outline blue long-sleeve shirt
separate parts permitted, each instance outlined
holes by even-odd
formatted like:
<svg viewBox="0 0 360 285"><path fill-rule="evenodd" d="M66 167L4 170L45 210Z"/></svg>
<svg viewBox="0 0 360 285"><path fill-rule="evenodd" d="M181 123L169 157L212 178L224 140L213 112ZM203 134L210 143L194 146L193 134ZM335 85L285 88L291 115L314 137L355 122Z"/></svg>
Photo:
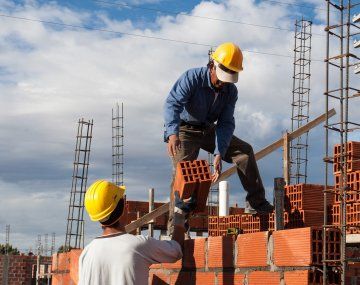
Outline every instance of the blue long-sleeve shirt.
<svg viewBox="0 0 360 285"><path fill-rule="evenodd" d="M234 111L237 98L237 87L233 84L226 84L218 93L217 98L215 95L215 90L212 86L210 79L209 69L206 67L189 69L177 80L170 92L165 102L164 108L165 128L165 141L170 135L174 134L178 135L179 131L179 127L181 120L194 125L209 125L217 121L216 133L215 154L219 154L224 157L231 140L235 128Z"/></svg>

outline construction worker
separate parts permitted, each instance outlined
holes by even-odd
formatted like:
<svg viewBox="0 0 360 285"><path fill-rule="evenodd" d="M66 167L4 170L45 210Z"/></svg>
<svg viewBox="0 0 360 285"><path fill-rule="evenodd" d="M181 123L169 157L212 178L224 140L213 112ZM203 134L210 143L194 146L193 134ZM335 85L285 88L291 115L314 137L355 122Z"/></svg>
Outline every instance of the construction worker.
<svg viewBox="0 0 360 285"><path fill-rule="evenodd" d="M79 259L79 285L129 285L133 284L140 285L147 285L149 276L148 271L151 264L167 262L168 263L174 262L178 260L182 257L182 249L184 238L184 224L188 213L195 208L197 202L192 198L186 202L182 201L176 192L175 205L175 213L171 240L157 240L147 236L127 234L125 230L126 219L122 218L124 213L125 203L124 195L125 193L125 187L113 184L104 180L98 180L89 187L85 195L85 207L89 215L91 220L100 222L103 231L102 235L96 238L85 247Z"/></svg>
<svg viewBox="0 0 360 285"><path fill-rule="evenodd" d="M274 208L265 198L265 192L251 145L233 135L235 127L234 112L236 102L238 98L238 92L235 84L238 80L239 72L243 70L243 56L239 47L233 43L227 42L218 46L212 55L206 67L196 68L188 70L177 80L166 99L164 107L165 130L164 139L167 144L168 153L172 160L174 172L178 162L184 160L193 160L197 158L200 149L214 154L214 167L213 182L217 181L221 173L223 160L237 165L237 173L244 188L247 192L246 200L250 205L250 209L262 214L266 214L272 212Z"/></svg>

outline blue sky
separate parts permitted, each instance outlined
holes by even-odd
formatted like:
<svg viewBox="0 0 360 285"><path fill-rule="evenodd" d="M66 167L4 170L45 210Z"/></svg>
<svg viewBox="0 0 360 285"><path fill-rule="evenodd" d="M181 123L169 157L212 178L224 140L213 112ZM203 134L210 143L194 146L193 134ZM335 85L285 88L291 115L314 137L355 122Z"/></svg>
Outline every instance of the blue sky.
<svg viewBox="0 0 360 285"><path fill-rule="evenodd" d="M324 63L325 41L323 27L325 1L317 0L283 2L318 7L318 10L267 1L236 0L220 1L134 1L120 2L135 7L187 13L195 18L179 14L105 5L94 1L22 1L0 0L0 12L5 15L43 21L61 22L67 25L86 26L144 36L142 37L51 25L45 23L0 17L0 98L3 108L0 114L0 190L2 194L0 214L0 241L4 240L5 224L11 224L11 242L21 249L33 247L38 234L57 232L57 247L65 241L67 206L71 184L72 166L77 120L81 117L94 120L94 136L90 160L89 183L99 178L111 178L111 110L117 102L124 102L125 122L125 181L129 199L146 201L148 188L155 187L157 200L167 201L171 167L162 138L162 107L165 97L175 81L186 69L206 65L208 46L231 40L238 43L244 51L244 70L238 83L239 97L235 114L236 126L235 135L249 142L258 150L277 139L290 125L292 76L293 36L294 18L303 16L314 19L313 56L312 70L311 119L324 111ZM324 177L322 160L324 131L320 126L311 132L309 182L322 183ZM269 200L272 196L273 178L282 175L282 154L280 150L258 162ZM245 195L237 177L231 179L231 204L243 205ZM87 241L99 234L98 226L86 220ZM207 44L204 46L152 39L146 37L161 38ZM198 16L234 21L230 22L199 18ZM282 29L265 28L258 25L277 27Z"/></svg>

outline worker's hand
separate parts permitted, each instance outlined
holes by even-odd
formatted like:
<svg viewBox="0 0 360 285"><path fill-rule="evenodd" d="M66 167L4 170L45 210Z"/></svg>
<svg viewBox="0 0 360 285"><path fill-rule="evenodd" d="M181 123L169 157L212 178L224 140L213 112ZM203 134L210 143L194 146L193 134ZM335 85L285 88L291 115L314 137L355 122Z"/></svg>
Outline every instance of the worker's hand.
<svg viewBox="0 0 360 285"><path fill-rule="evenodd" d="M194 191L191 197L187 199L181 199L179 196L179 191L175 191L174 196L175 194L175 212L178 210L177 212L184 214L186 216L196 208L196 201L197 203L196 196L196 191Z"/></svg>
<svg viewBox="0 0 360 285"><path fill-rule="evenodd" d="M181 149L181 143L179 137L176 135L174 134L169 136L168 145L168 153L170 157L174 157L179 150Z"/></svg>
<svg viewBox="0 0 360 285"><path fill-rule="evenodd" d="M222 169L222 160L221 155L217 154L214 159L213 163L214 167L214 172L212 176L212 181L213 183L217 181L220 176Z"/></svg>

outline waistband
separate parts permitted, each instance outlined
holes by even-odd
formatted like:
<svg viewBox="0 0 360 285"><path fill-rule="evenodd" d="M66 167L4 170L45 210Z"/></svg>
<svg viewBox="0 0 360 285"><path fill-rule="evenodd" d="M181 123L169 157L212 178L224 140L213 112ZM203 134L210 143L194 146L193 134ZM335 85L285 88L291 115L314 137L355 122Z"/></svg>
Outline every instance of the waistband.
<svg viewBox="0 0 360 285"><path fill-rule="evenodd" d="M200 124L198 125L189 123L185 121L181 120L180 125L181 126L185 126L193 128L191 129L200 130L206 130L210 128L211 128L212 125L204 124L206 123Z"/></svg>

